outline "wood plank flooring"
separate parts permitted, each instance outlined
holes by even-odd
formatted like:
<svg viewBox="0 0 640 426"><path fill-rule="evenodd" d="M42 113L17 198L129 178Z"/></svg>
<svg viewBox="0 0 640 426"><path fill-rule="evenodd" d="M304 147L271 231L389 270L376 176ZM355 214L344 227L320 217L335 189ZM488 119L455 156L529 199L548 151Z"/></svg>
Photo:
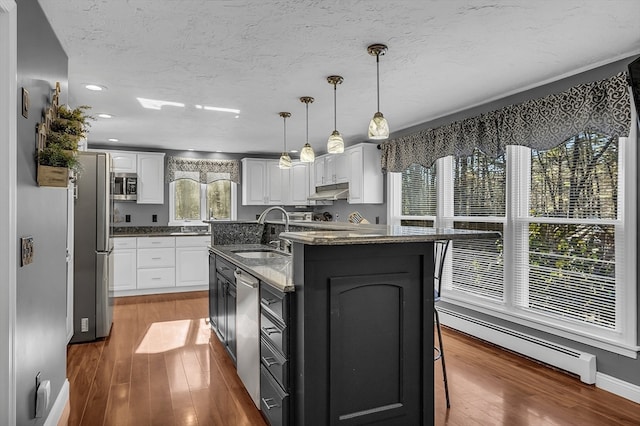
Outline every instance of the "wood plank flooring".
<svg viewBox="0 0 640 426"><path fill-rule="evenodd" d="M69 345L67 375L70 381L70 426L91 425L141 426L145 425L262 426L265 422L242 386L232 362L205 321L208 315L207 292L196 292L122 298L116 300L113 329L109 338L98 342ZM440 365L435 364L436 380L436 425L474 426L495 425L513 426L528 425L577 425L581 426L640 425L640 405L582 383L578 379L450 330L444 329L444 337L452 407L447 411L445 407Z"/></svg>

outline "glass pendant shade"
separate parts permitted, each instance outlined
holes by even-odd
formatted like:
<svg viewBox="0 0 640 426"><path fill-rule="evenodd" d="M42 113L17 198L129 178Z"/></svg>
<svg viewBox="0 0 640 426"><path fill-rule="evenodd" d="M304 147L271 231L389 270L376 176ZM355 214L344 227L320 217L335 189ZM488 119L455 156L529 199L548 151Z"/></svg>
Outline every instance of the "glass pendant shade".
<svg viewBox="0 0 640 426"><path fill-rule="evenodd" d="M288 153L284 152L283 152L279 160L279 165L278 165L280 169L290 169L292 165L292 161Z"/></svg>
<svg viewBox="0 0 640 426"><path fill-rule="evenodd" d="M328 83L333 85L334 89L334 130L329 137L327 143L327 152L330 154L339 154L344 152L344 143L343 139L341 135L337 129L337 103L336 99L337 85L342 83L344 79L341 76L333 75L326 78Z"/></svg>
<svg viewBox="0 0 640 426"><path fill-rule="evenodd" d="M376 57L376 77L377 111L374 115L369 124L368 134L368 138L372 140L383 140L389 138L389 124L380 111L380 90L379 67L379 57L387 52L387 46L383 44L374 44L367 47L367 50L369 54Z"/></svg>
<svg viewBox="0 0 640 426"><path fill-rule="evenodd" d="M342 137L338 131L334 130L328 139L327 145L327 149L328 153L333 154L338 154L344 152L344 142Z"/></svg>
<svg viewBox="0 0 640 426"><path fill-rule="evenodd" d="M379 140L388 139L389 135L389 127L387 121L381 112L376 112L371 120L369 124L368 137L372 140Z"/></svg>
<svg viewBox="0 0 640 426"><path fill-rule="evenodd" d="M305 96L300 98L301 102L306 104L306 142L301 151L300 158L301 162L312 163L315 161L315 154L312 147L309 143L309 123L308 112L309 104L314 102L314 97Z"/></svg>
<svg viewBox="0 0 640 426"><path fill-rule="evenodd" d="M284 143L283 146L284 148L281 154L278 165L280 169L290 169L292 165L291 158L287 152L286 137L286 119L290 117L292 113L286 112L280 112L279 114L283 119L283 139Z"/></svg>
<svg viewBox="0 0 640 426"><path fill-rule="evenodd" d="M315 154L310 144L307 142L303 147L301 151L300 160L303 162L310 162L310 163L315 161Z"/></svg>

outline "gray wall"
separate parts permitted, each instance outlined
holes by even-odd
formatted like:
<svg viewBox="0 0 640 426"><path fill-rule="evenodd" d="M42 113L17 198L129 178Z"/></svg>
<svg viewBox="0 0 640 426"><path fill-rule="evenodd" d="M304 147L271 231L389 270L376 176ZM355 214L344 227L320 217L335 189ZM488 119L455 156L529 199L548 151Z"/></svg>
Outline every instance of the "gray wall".
<svg viewBox="0 0 640 426"><path fill-rule="evenodd" d="M603 79L611 76L620 71L625 71L628 64L636 57L632 57L546 85L468 110L432 121L402 132L392 135L392 137L409 134L418 130L436 127L479 114L501 108L507 105L515 104L565 90L574 85ZM627 382L640 386L640 359L633 359L584 344L552 335L525 327L487 315L483 315L448 304L443 303L447 308L458 311L517 330L525 332L582 351L596 355L597 359L597 371L615 377ZM640 290L637 295L637 311L640 315ZM640 323L638 330L640 340ZM638 264L638 258L634 263ZM636 216L638 210L636 205Z"/></svg>
<svg viewBox="0 0 640 426"><path fill-rule="evenodd" d="M133 202L119 202L114 204L118 215L123 221L126 215L130 215L131 222L118 222L116 226L167 226L169 218L169 194L168 185L165 185L165 193L164 204L160 205L154 204L137 204ZM301 208L285 207L289 211L304 211L329 212L334 216L338 212L340 222L348 221L348 214L357 210L372 223L375 223L375 217L379 218L380 223L386 223L386 204L370 205L349 205L345 200L339 200L330 205ZM165 165L169 156L193 158L228 159L240 159L247 156L243 154L228 154L170 150L155 150L155 152L166 152ZM242 183L238 188L238 220L254 220L268 206L243 206L241 197ZM90 149L108 149L113 150L114 146L107 146L89 141ZM147 149L126 147L121 150L150 151ZM278 158L271 155L252 155L252 157L263 158ZM152 217L156 213L159 222L152 222Z"/></svg>
<svg viewBox="0 0 640 426"><path fill-rule="evenodd" d="M21 116L21 96L18 96L17 151L17 227L18 237L33 236L35 241L34 262L24 267L17 266L16 371L16 405L17 425L43 425L44 418L34 420L35 400L35 376L40 371L42 380L51 380L51 405L58 395L66 377L66 260L66 237L67 193L65 189L38 187L36 182L35 145L35 126L41 119L42 112L50 100L50 92L58 80L62 86L62 101L66 103L68 61L65 53L37 1L18 1L18 25L17 87L29 89L31 104L28 120Z"/></svg>

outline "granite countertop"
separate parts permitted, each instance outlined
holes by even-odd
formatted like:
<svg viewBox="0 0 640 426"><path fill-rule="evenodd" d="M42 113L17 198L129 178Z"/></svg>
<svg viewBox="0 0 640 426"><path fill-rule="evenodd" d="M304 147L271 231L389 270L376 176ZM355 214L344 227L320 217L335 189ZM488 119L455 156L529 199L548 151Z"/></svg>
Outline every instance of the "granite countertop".
<svg viewBox="0 0 640 426"><path fill-rule="evenodd" d="M501 233L490 231L479 231L444 228L434 228L403 226L365 225L356 225L360 228L350 227L346 229L323 230L300 232L284 232L279 235L280 238L309 245L338 245L361 244L372 244L418 242L424 242L440 240L458 240L499 238Z"/></svg>
<svg viewBox="0 0 640 426"><path fill-rule="evenodd" d="M235 245L215 245L209 247L210 251L224 258L264 282L284 292L289 292L294 291L292 275L292 264L293 256L288 254L283 254L273 258L248 258L240 256L237 251L257 251L264 250L273 251L273 247L261 244L237 244Z"/></svg>
<svg viewBox="0 0 640 426"><path fill-rule="evenodd" d="M175 236L207 236L211 235L207 227L191 227L187 230L183 231L181 226L136 226L126 227L123 226L119 227L114 227L112 237L116 238L121 237L152 237Z"/></svg>

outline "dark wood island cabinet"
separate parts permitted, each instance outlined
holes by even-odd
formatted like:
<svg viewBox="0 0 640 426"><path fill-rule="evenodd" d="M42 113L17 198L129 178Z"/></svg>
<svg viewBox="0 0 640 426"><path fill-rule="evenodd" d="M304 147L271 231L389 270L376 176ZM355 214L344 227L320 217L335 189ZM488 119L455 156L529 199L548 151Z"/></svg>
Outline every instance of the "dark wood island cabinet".
<svg viewBox="0 0 640 426"><path fill-rule="evenodd" d="M271 426L382 425L431 425L434 420L433 301L434 241L452 239L497 238L497 233L442 229L399 227L381 227L356 230L285 232L279 236L292 242L292 256L272 263L244 259L236 254L245 248L241 245L211 246L216 259L233 263L260 278L260 408Z"/></svg>

